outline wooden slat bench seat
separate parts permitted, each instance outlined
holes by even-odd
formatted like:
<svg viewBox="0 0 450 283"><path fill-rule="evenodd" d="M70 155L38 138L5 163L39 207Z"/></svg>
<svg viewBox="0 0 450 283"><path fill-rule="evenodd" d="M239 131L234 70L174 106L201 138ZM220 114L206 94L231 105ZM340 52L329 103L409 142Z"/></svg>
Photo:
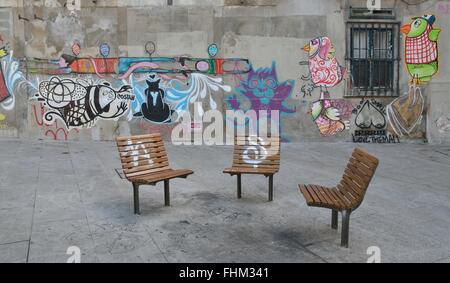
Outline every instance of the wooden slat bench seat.
<svg viewBox="0 0 450 283"><path fill-rule="evenodd" d="M134 206L135 214L140 214L139 203L139 187L142 185L155 185L160 182L164 182L165 196L165 205L170 207L170 194L169 181L176 178L186 178L194 172L190 170L174 170L170 168L169 161L162 138L160 134L145 135L128 137L118 137L116 141L120 156L123 172L126 178L133 184L134 200Z"/></svg>
<svg viewBox="0 0 450 283"><path fill-rule="evenodd" d="M273 178L276 173L278 173L280 165L280 137L271 137L243 136L237 136L235 139L235 145L233 157L233 163L231 168L226 168L223 172L232 176L237 176L237 194L239 199L242 198L242 175L263 175L269 178L269 201L273 201Z"/></svg>
<svg viewBox="0 0 450 283"><path fill-rule="evenodd" d="M358 148L354 150L341 181L336 187L330 188L317 185L299 185L300 191L303 195L308 206L332 209L332 229L338 229L338 213L342 212L342 226L341 245L348 248L350 214L358 208L363 202L366 191L369 186L379 164L379 160L362 149Z"/></svg>

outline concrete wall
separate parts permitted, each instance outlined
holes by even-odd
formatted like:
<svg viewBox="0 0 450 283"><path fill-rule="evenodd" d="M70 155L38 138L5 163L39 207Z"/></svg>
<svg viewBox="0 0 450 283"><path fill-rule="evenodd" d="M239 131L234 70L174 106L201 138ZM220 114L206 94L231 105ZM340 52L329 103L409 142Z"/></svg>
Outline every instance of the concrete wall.
<svg viewBox="0 0 450 283"><path fill-rule="evenodd" d="M255 70L275 66L279 85L285 82L290 88L279 90L282 94L270 101L269 108L282 110L282 125L283 137L288 141L352 141L352 135L357 129L352 108L360 105L361 99L345 99L347 80L330 90L331 98L336 99L336 104L345 108L350 129L329 137L324 137L311 117L310 113L313 102L319 100L320 94L318 88L310 96L304 97L300 90L304 84L300 76L308 74L308 68L298 63L309 59L302 47L315 37L328 36L335 46L337 60L345 66L345 24L350 7L365 7L366 0L248 0L244 1L222 0L174 0L170 7L167 0L120 0L106 1L74 0L73 7L64 0L22 0L14 1L0 0L0 34L15 59L34 58L59 59L62 54L72 54L73 41L78 41L81 47L80 57L99 57L99 45L106 42L111 47L109 58L147 56L144 46L148 41L155 42L156 50L152 57L165 56L175 57L185 55L201 58L208 58L208 44L215 43L220 47L218 58L248 58ZM116 135L136 134L160 131L168 135L175 124L163 125L124 114L116 119L98 119L85 127L68 127L61 121L49 123L42 120L49 108L33 98L38 91L39 82L48 81L52 76L40 73L36 75L21 63L19 70L27 82L12 85L11 97L0 105L0 136L19 136L24 138L102 140L112 140ZM401 139L406 142L426 139L438 143L450 143L450 103L447 92L450 81L450 63L445 59L448 52L450 12L447 1L426 1L421 4L382 0L383 7L395 9L396 19L405 24L411 17L428 13L434 13L438 20L435 25L442 28L439 47L440 55L440 72L429 85L423 86L423 92L426 98L425 118L414 136ZM201 101L205 110L211 108L211 98L220 110L233 108L229 101L235 97L242 109L263 109L265 102L246 99L239 91L243 81L247 81L246 75L221 75L209 77L223 80L215 85L203 77L195 81L191 78L178 85L168 79L164 80L164 90L177 87L192 96L200 94L196 101ZM66 78L90 80L90 85L99 85L101 80L109 81L116 92L125 84L135 86L129 78L119 81L115 75L100 76L67 74L59 78ZM407 92L409 78L401 61L400 74L401 94ZM380 107L388 105L393 100L379 98ZM146 74L134 76L136 80L147 78ZM209 92L202 98L201 85ZM7 60L11 64L9 57L3 59L4 69ZM193 91L187 91L193 85L199 86ZM187 107L192 113L193 105L189 102Z"/></svg>

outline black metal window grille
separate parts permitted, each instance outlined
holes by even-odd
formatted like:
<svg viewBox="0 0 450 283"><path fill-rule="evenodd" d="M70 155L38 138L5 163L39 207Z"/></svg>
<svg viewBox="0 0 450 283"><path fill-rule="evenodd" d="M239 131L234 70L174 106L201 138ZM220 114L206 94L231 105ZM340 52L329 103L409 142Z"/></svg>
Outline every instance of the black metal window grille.
<svg viewBox="0 0 450 283"><path fill-rule="evenodd" d="M380 97L399 96L399 65L400 43L399 32L400 24L391 22L356 22L347 22L347 42L346 59L349 66L350 80L346 96L357 97Z"/></svg>

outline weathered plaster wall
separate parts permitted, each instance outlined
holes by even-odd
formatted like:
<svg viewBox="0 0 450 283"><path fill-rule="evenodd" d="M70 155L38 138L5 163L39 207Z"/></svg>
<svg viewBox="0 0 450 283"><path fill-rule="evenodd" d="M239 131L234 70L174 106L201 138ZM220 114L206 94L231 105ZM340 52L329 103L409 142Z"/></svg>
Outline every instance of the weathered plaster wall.
<svg viewBox="0 0 450 283"><path fill-rule="evenodd" d="M355 128L355 115L349 118L351 129L330 137L322 136L310 114L312 103L319 99L320 93L317 88L311 96L303 97L301 76L308 72L307 67L300 65L300 61L308 60L308 56L301 48L312 39L319 36L328 36L335 45L337 61L345 66L345 21L350 7L364 7L366 2L362 0L257 0L249 1L211 0L174 0L172 6L168 6L166 0L119 0L105 1L75 0L73 7L64 0L0 0L0 34L9 45L15 58L34 58L57 59L63 54L72 54L72 46L75 40L81 45L81 57L99 57L99 45L106 42L111 47L109 57L134 57L147 56L144 46L149 41L156 43L156 50L152 57L189 55L193 57L208 58L207 46L212 43L219 44L219 58L248 58L255 69L275 67L279 83L292 83L290 95L282 101L271 101L273 105L284 104L295 111L282 116L283 134L288 141L351 141ZM90 129L73 129L69 131L62 123L47 125L43 120L40 104L29 99L37 92L31 86L25 86L14 89L14 106L10 109L0 108L5 118L0 124L0 136L17 136L29 138L62 139L110 140L121 134L137 134L152 131L161 131L167 134L173 126L160 125L139 119L128 120L126 115L115 121L100 118ZM445 85L449 83L450 66L445 57L448 51L450 11L442 8L442 1L427 1L418 5L407 5L400 1L382 0L382 7L395 9L398 21L405 23L413 16L421 15L426 12L435 14L438 18L437 25L443 29L439 45L441 57L440 73L424 91L427 101L428 114L421 127L421 132L427 132L430 142L450 143L448 127L442 126L446 117L450 117L450 104ZM231 94L239 97L239 87L246 78L242 76L218 76L224 81L220 84L231 88L229 92L221 88L211 93L219 110L230 109L228 102ZM49 75L33 74L24 67L23 72L25 79L35 84L50 79ZM329 90L332 99L340 99L344 97L346 81ZM400 81L402 93L407 91L409 78L404 70L402 62ZM110 75L102 79L109 81L117 89L130 82L118 80ZM336 103L343 106L350 102L356 108L362 99L346 99ZM378 102L385 106L393 100L379 98ZM100 78L96 75L80 76L95 81ZM202 101L206 111L210 105L208 98ZM241 102L241 108L253 107ZM426 135L418 133L417 137L424 139ZM65 75L66 78L76 78L76 75Z"/></svg>

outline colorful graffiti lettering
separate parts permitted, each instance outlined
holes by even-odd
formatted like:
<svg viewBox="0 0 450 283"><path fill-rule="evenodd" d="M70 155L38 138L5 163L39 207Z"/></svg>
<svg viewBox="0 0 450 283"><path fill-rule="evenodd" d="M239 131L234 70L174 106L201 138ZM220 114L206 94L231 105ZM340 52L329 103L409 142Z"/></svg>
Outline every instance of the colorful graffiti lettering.
<svg viewBox="0 0 450 283"><path fill-rule="evenodd" d="M184 57L151 57L97 58L81 58L65 54L58 60L36 59L26 59L26 67L30 73L35 74L57 75L72 74L95 74L100 75L113 74L118 75L118 79L125 79L129 78L131 74L146 73L173 74L182 74L186 76L190 74L197 73L213 75L225 75L241 73L247 73L249 70L249 61L246 59L233 58L227 59L208 59ZM242 66L247 66L240 70L234 70L235 62L243 62Z"/></svg>
<svg viewBox="0 0 450 283"><path fill-rule="evenodd" d="M302 65L308 65L309 69L309 76L302 76L302 80L306 83L302 88L303 96L310 95L315 88L320 87L323 93L323 88L328 89L337 86L343 79L346 72L344 67L340 65L335 56L336 51L331 41L328 37L319 37L312 40L302 48L303 50L308 53L310 59L306 62L301 62Z"/></svg>
<svg viewBox="0 0 450 283"><path fill-rule="evenodd" d="M412 79L419 83L429 82L438 71L439 66L438 49L438 41L441 30L433 27L436 20L435 15L425 15L425 16L413 18L412 23L404 25L400 31L406 35L405 48L405 60L407 69Z"/></svg>
<svg viewBox="0 0 450 283"><path fill-rule="evenodd" d="M387 125L387 120L385 116L385 109L382 103L378 102L374 99L368 100L363 99L357 107L352 111L355 116L355 124L357 128L353 135L353 143L400 143L400 138L396 135L389 134L386 129Z"/></svg>
<svg viewBox="0 0 450 283"><path fill-rule="evenodd" d="M44 81L39 84L39 93L35 95L35 99L43 103L50 110L45 113L44 120L46 124L53 124L57 118L64 122L67 129L88 128L94 126L98 119L117 120L127 112L130 103L134 98L130 91L132 87L128 85L124 85L118 90L114 89L108 82L91 83L83 80L61 79L57 77L53 77L48 81Z"/></svg>
<svg viewBox="0 0 450 283"><path fill-rule="evenodd" d="M280 82L277 75L276 64L274 61L272 67L268 68L262 68L255 70L251 67L246 79L240 82L240 84L236 89L236 93L226 97L226 102L229 110L244 110L242 111L254 110L259 116L259 111L268 111L270 117L270 111L279 111L280 116L296 113L296 108L291 108L286 105L288 99L291 95L296 81L291 80ZM281 129L282 125L280 119L280 133L282 133ZM245 102L248 106L244 106ZM236 125L240 127L244 125Z"/></svg>
<svg viewBox="0 0 450 283"><path fill-rule="evenodd" d="M315 123L316 123L322 136L328 137L329 136L333 136L339 133L350 129L350 121L352 114L353 107L350 101L342 99L337 100L329 98L329 93L322 93L320 100L313 103L311 110L311 114Z"/></svg>

